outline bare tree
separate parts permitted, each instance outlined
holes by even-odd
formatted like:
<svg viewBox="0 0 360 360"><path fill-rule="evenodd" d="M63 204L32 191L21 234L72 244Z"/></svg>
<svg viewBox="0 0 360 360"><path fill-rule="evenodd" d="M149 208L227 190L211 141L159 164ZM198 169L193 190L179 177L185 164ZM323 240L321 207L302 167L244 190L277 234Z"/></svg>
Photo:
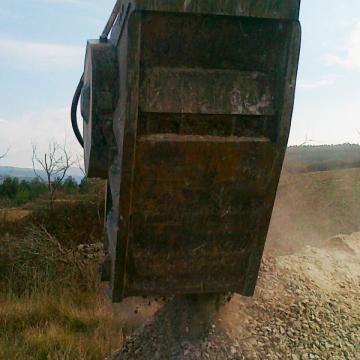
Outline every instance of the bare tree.
<svg viewBox="0 0 360 360"><path fill-rule="evenodd" d="M78 155L76 158L76 162L78 167L82 174L84 178L87 177L86 170L85 172L84 160L84 156L82 155Z"/></svg>
<svg viewBox="0 0 360 360"><path fill-rule="evenodd" d="M8 155L9 149L8 149L2 154L0 154L0 160L4 158Z"/></svg>
<svg viewBox="0 0 360 360"><path fill-rule="evenodd" d="M316 141L317 140L310 139L309 140L308 135L306 135L305 140L304 142L297 146L304 146L308 145L312 143L315 143Z"/></svg>
<svg viewBox="0 0 360 360"><path fill-rule="evenodd" d="M35 174L39 179L47 184L50 201L50 209L53 210L57 193L69 169L73 164L73 162L70 154L66 148L66 144L60 145L55 142L50 142L46 152L39 155L36 144L33 144L33 151L32 158L33 170ZM40 167L40 170L36 169Z"/></svg>

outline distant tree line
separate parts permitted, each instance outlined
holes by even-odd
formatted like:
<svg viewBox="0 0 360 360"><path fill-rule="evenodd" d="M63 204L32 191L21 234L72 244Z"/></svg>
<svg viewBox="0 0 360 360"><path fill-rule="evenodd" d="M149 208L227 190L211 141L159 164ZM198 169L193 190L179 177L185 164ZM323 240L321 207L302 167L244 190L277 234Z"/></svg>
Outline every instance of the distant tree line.
<svg viewBox="0 0 360 360"><path fill-rule="evenodd" d="M29 181L16 178L6 177L0 185L0 199L7 200L16 203L18 206L34 200L42 196L47 195L49 191L47 183L38 178L33 179ZM67 195L76 194L87 194L90 190L90 183L86 177L78 184L73 177L69 176L59 184L59 192Z"/></svg>
<svg viewBox="0 0 360 360"><path fill-rule="evenodd" d="M86 177L79 158L78 161L79 167L85 176L79 185L74 178L67 175L70 168L75 162L66 147L66 142L60 144L55 141L49 142L47 150L43 152L38 151L36 144L33 144L32 162L35 178L29 181L25 180L20 180L14 177L6 177L0 184L0 200L2 200L19 205L32 201L42 196L47 196L50 210L54 210L55 199L60 193L68 195L73 194L85 194L89 192L91 187L91 183ZM9 149L4 153L0 154L0 160L7 156Z"/></svg>
<svg viewBox="0 0 360 360"><path fill-rule="evenodd" d="M287 171L294 173L325 171L340 169L355 168L360 168L360 146L356 144L343 144L341 145L325 145L315 146L311 145L301 146L293 146L288 148L286 156L285 167Z"/></svg>

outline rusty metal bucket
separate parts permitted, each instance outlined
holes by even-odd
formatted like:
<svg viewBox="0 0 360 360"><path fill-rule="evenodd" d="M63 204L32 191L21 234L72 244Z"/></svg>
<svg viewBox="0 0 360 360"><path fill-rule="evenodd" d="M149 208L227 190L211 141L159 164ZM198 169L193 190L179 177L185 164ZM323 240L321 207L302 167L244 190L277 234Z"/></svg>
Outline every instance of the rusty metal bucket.
<svg viewBox="0 0 360 360"><path fill-rule="evenodd" d="M108 257L103 267L103 279L109 281L109 294L115 303L128 296L234 292L249 296L254 292L288 138L293 107L301 32L298 20L300 0L247 0L229 1L149 0L127 1L119 1L117 17L110 38L88 43L82 94L82 111L84 118L85 161L89 176L108 178L106 225Z"/></svg>

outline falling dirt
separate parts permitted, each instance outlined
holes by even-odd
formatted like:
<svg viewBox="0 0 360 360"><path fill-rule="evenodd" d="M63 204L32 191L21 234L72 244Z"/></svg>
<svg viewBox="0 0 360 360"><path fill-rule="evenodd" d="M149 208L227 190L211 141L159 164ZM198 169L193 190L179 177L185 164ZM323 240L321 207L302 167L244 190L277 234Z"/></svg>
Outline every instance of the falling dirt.
<svg viewBox="0 0 360 360"><path fill-rule="evenodd" d="M360 169L338 170L298 174L291 174L283 171L279 186L267 242L267 252L276 255L290 254L301 251L308 245L317 247L329 238L341 234L349 234L360 231Z"/></svg>

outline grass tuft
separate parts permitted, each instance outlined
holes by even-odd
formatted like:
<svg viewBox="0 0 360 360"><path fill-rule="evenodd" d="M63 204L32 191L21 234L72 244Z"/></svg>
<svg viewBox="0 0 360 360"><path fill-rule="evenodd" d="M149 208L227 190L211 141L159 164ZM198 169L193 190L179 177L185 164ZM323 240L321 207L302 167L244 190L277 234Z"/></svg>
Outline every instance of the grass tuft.
<svg viewBox="0 0 360 360"><path fill-rule="evenodd" d="M67 294L60 300L53 295L33 295L27 298L21 297L0 297L0 360L13 359L46 360L50 359L73 360L98 360L103 358L122 343L122 330L123 324L114 315L110 305L97 294L88 294L88 300L84 306L78 307L74 298L74 294ZM80 293L80 297L85 296Z"/></svg>
<svg viewBox="0 0 360 360"><path fill-rule="evenodd" d="M0 254L0 285L4 291L18 295L27 295L40 292L45 293L53 293L57 291L61 293L65 289L81 288L84 291L96 291L99 289L98 280L98 264L99 256L91 258L87 257L79 251L78 247L65 247L43 227L28 226L25 237L19 237L7 236L0 238L0 246L2 250Z"/></svg>
<svg viewBox="0 0 360 360"><path fill-rule="evenodd" d="M108 301L102 297L98 277L98 266L101 255L101 244L80 246L69 239L59 239L44 227L31 225L27 228L24 236L7 235L0 238L0 360L102 360L114 350L120 346L123 339L123 324L114 314Z"/></svg>

